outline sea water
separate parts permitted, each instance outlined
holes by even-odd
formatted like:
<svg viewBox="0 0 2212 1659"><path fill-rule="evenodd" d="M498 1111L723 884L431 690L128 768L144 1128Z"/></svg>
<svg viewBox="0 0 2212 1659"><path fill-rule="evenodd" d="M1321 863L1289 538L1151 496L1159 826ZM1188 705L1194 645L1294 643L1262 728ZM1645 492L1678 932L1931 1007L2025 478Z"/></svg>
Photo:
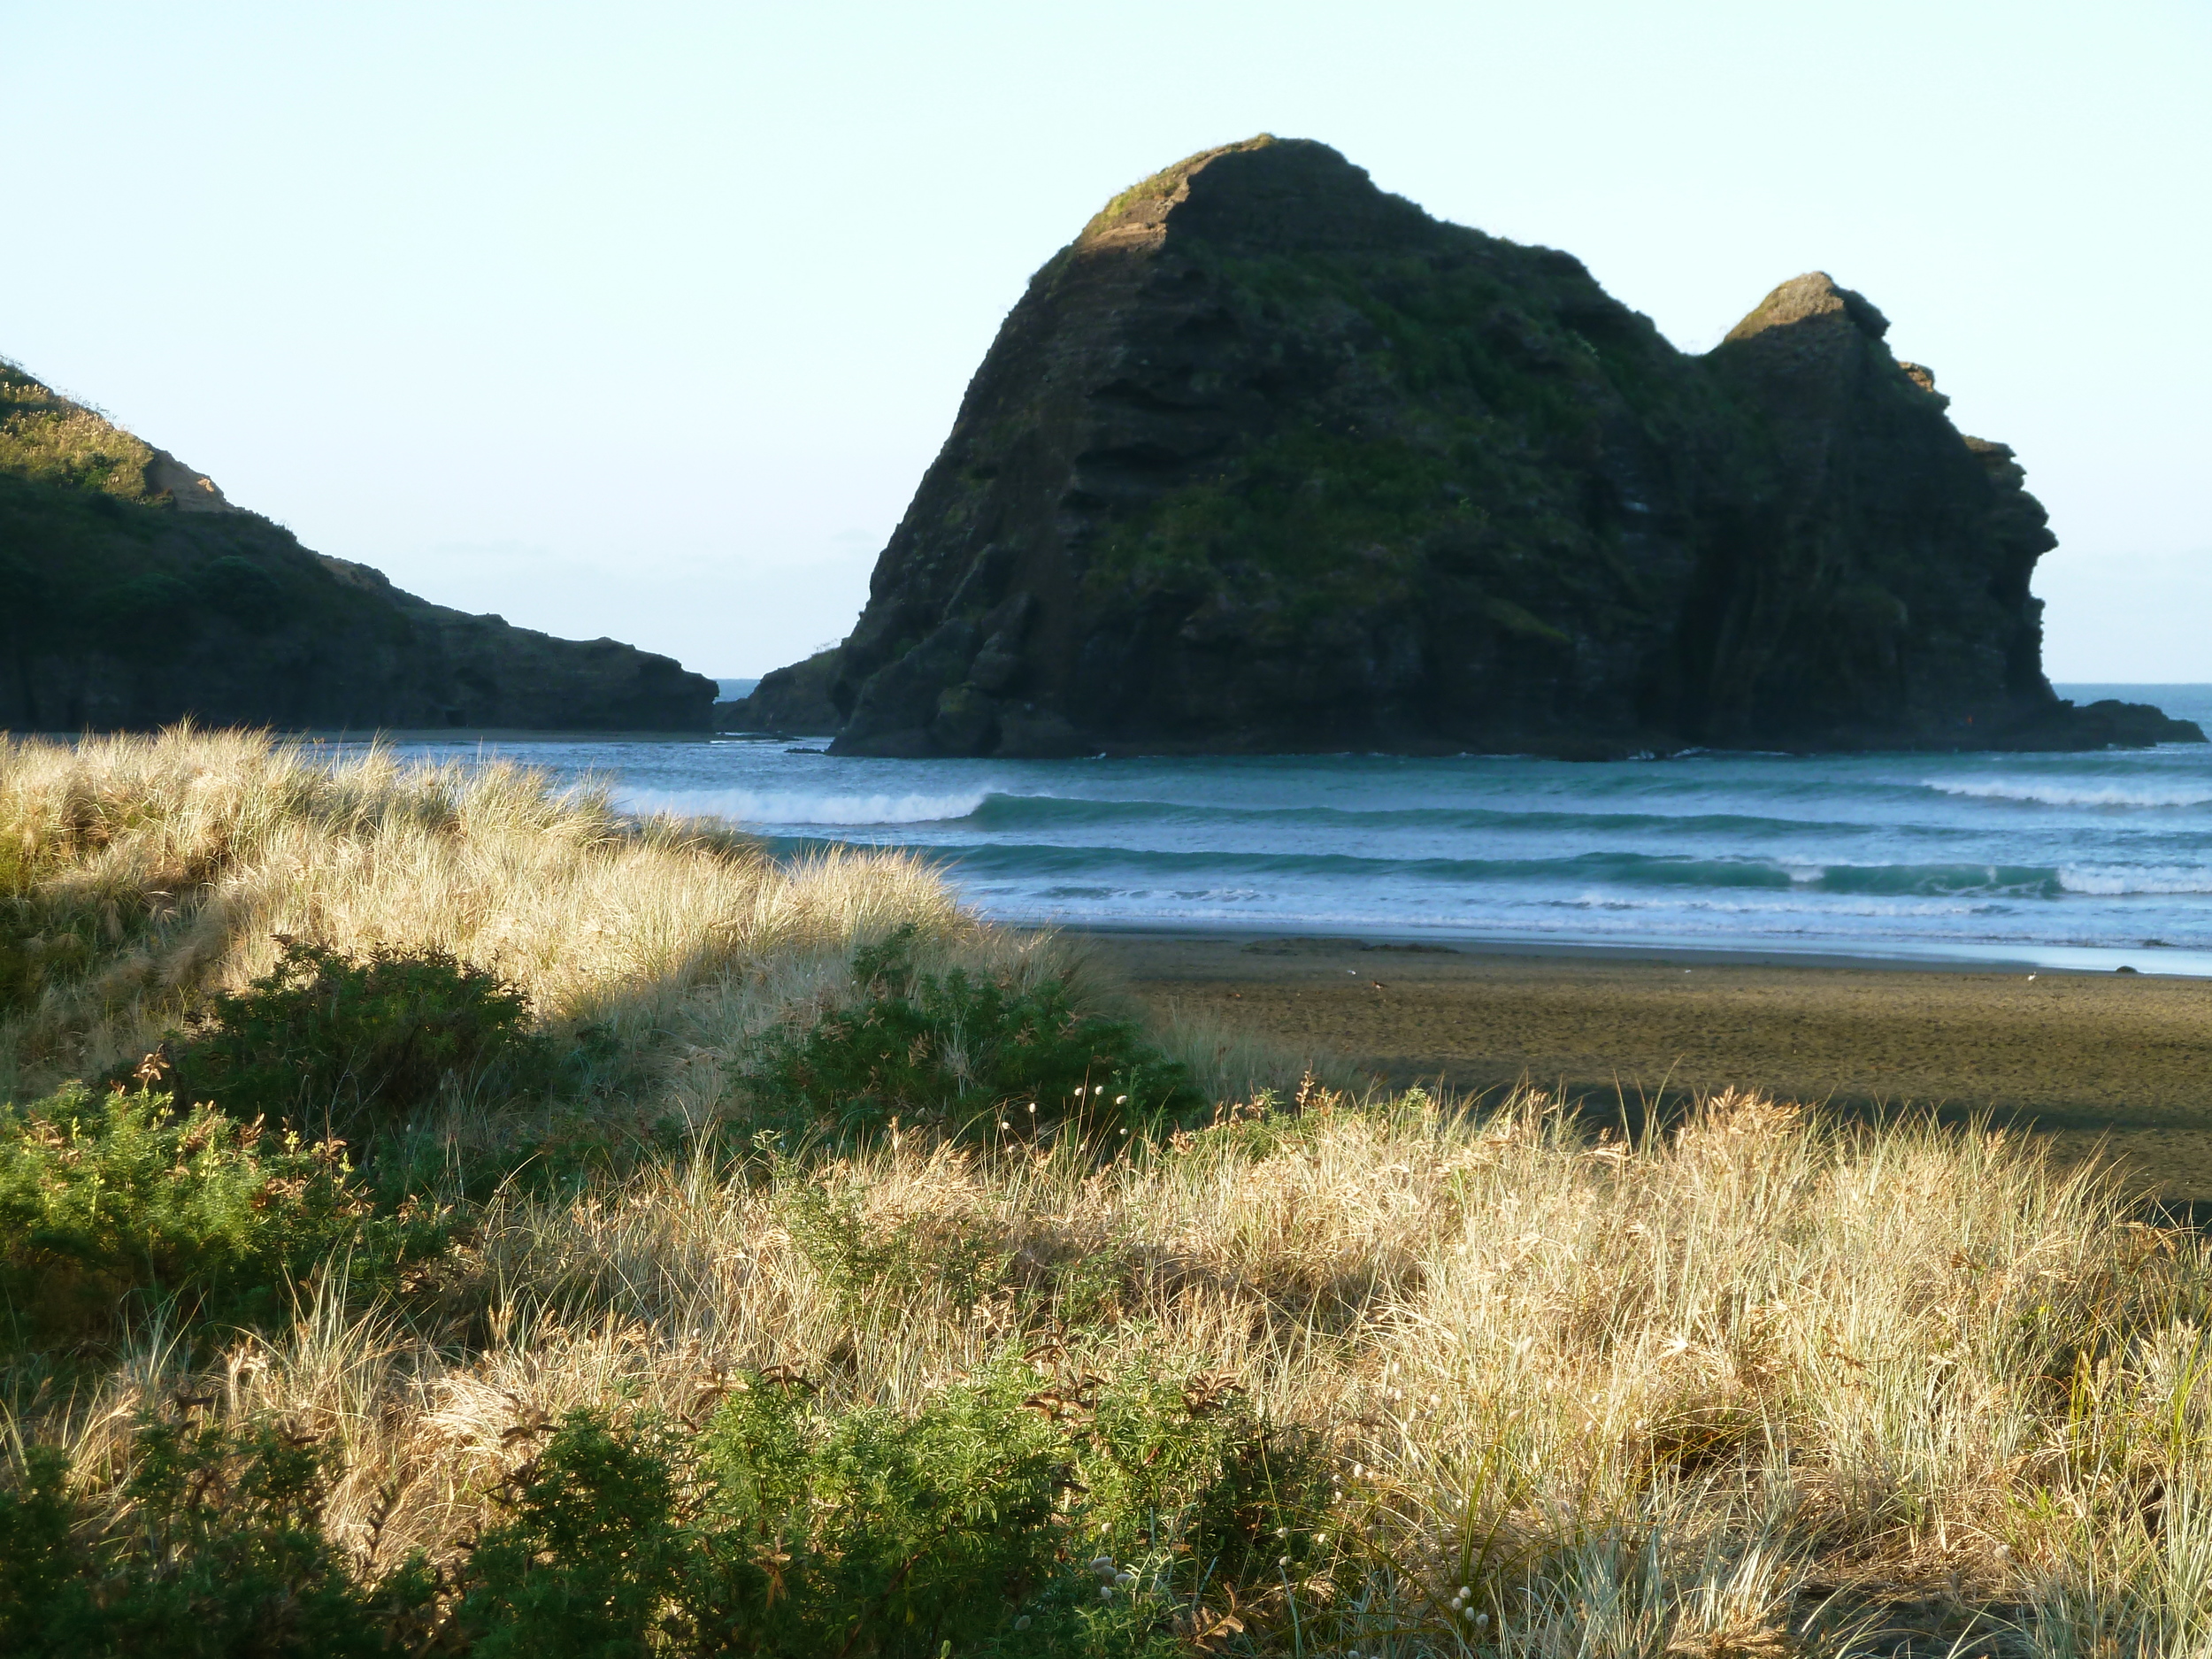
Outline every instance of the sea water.
<svg viewBox="0 0 2212 1659"><path fill-rule="evenodd" d="M625 809L728 820L790 854L833 844L908 848L931 857L976 909L1002 921L1094 926L1197 926L1580 948L1670 948L1886 958L1976 959L2212 975L2212 745L2071 754L1690 755L1597 764L1497 755L1425 759L1380 756L897 761L828 757L817 742L737 739L635 741L549 738L484 743L405 742L407 751L442 757L497 753L610 786ZM2078 702L2116 694L2212 726L2212 687L2060 687Z"/></svg>

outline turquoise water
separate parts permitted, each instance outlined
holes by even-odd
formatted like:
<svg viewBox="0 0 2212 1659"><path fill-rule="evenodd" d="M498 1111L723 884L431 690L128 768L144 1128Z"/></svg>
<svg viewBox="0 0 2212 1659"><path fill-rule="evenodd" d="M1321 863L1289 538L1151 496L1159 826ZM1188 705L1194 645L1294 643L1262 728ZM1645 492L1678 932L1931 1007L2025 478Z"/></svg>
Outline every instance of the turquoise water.
<svg viewBox="0 0 2212 1659"><path fill-rule="evenodd" d="M2212 746L2070 755L1688 756L1664 760L1583 764L1505 756L1418 759L1369 756L1043 761L897 761L828 757L816 745L729 738L646 741L546 739L499 746L566 777L605 778L628 808L729 819L792 851L831 842L910 847L938 858L971 902L1002 920L1096 926L1188 925L1594 946L1661 946L1871 956L1943 956L2212 974ZM2060 688L2078 700L2121 694L2212 725L2212 686ZM475 744L409 743L421 754L481 753Z"/></svg>

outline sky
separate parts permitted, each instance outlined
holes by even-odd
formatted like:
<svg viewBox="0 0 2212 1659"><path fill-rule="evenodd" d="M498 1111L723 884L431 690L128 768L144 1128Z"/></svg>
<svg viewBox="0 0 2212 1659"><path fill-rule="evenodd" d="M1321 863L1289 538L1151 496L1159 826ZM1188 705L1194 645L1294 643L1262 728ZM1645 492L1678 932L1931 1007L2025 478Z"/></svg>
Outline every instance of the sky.
<svg viewBox="0 0 2212 1659"><path fill-rule="evenodd" d="M0 269L0 353L175 454L318 549L370 563L425 597L567 636L624 638L714 675L754 675L841 637L974 368L1028 277L1116 190L1187 153L1262 131L1324 140L1439 217L1569 250L1684 350L1705 350L1779 280L1823 268L1884 310L1898 355L1932 365L1962 429L2014 445L2062 542L2038 571L2054 680L2212 681L2212 338L2199 291L2212 256L2212 0L2122 4L222 4L0 1L0 66L12 99Z"/></svg>

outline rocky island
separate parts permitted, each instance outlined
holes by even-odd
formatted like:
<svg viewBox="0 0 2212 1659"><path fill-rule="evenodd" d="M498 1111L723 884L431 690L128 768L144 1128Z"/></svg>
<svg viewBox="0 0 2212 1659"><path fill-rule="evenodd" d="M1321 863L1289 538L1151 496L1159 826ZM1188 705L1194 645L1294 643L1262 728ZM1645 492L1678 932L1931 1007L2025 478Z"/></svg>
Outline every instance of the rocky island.
<svg viewBox="0 0 2212 1659"><path fill-rule="evenodd" d="M696 730L708 728L716 685L675 662L611 640L572 641L438 606L399 589L369 566L312 553L283 527L231 504L211 480L14 367L0 363L0 729L63 731L147 729L188 718L204 724L307 728L448 727Z"/></svg>
<svg viewBox="0 0 2212 1659"><path fill-rule="evenodd" d="M2074 748L2203 739L2147 705L2062 702L2044 677L2032 570L2055 541L2008 448L1958 433L1930 371L1892 357L1878 310L1818 273L1783 283L1709 354L1682 354L1571 257L1434 219L1322 143L1263 137L1195 155L1119 195L1033 278L971 383L951 433L877 564L864 614L841 647L767 676L749 699L724 708L726 727L835 733L833 753L886 756L1476 749L1601 757L1698 746L1800 749Z"/></svg>

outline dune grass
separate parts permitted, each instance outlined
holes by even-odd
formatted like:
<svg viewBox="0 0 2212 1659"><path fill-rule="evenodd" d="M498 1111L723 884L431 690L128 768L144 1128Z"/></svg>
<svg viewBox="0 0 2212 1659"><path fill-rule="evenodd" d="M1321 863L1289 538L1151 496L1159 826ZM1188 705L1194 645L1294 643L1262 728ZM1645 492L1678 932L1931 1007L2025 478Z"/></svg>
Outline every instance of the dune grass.
<svg viewBox="0 0 2212 1659"><path fill-rule="evenodd" d="M693 1445L733 1389L803 1386L818 1422L922 1422L982 1379L1025 1377L1025 1411L1087 1456L1122 1389L1153 1386L1187 1403L1190 1432L1224 1400L1311 1450L1327 1488L1282 1506L1281 1571L1222 1580L1175 1560L1176 1517L1147 1522L1123 1603L1150 1609L1077 1647L1021 1647L1018 1606L961 1651L1519 1656L1834 1654L2212 1655L2211 1263L2195 1235L2145 1225L2109 1175L2055 1167L2032 1141L1913 1119L1853 1125L1732 1093L1633 1141L1594 1132L1534 1092L1480 1112L1420 1094L1362 1098L1199 1032L1176 1039L1217 1102L1208 1121L1123 1137L1008 1133L964 1145L910 1126L840 1141L762 1118L749 1069L762 1033L850 1004L852 953L908 926L929 960L1020 980L1070 968L1061 945L999 933L963 915L926 868L889 854L780 864L741 838L670 823L635 824L522 770L409 768L380 753L339 764L250 736L179 734L0 749L0 940L14 965L0 1037L0 1099L111 1070L276 960L278 933L345 949L435 947L509 975L549 1033L606 1033L558 1102L454 1094L414 1132L461 1160L490 1156L554 1109L674 1130L577 1180L427 1186L453 1229L444 1269L423 1294L359 1294L342 1260L293 1284L293 1317L216 1330L157 1307L84 1348L11 1358L0 1432L19 1484L42 1446L65 1459L79 1539L129 1531L150 1500L127 1478L161 1425L271 1425L318 1456L321 1537L364 1583L411 1555L454 1585L511 1518L569 1414ZM465 1645L432 1599L386 1632L396 1652ZM862 1614L849 1652L902 1652Z"/></svg>

